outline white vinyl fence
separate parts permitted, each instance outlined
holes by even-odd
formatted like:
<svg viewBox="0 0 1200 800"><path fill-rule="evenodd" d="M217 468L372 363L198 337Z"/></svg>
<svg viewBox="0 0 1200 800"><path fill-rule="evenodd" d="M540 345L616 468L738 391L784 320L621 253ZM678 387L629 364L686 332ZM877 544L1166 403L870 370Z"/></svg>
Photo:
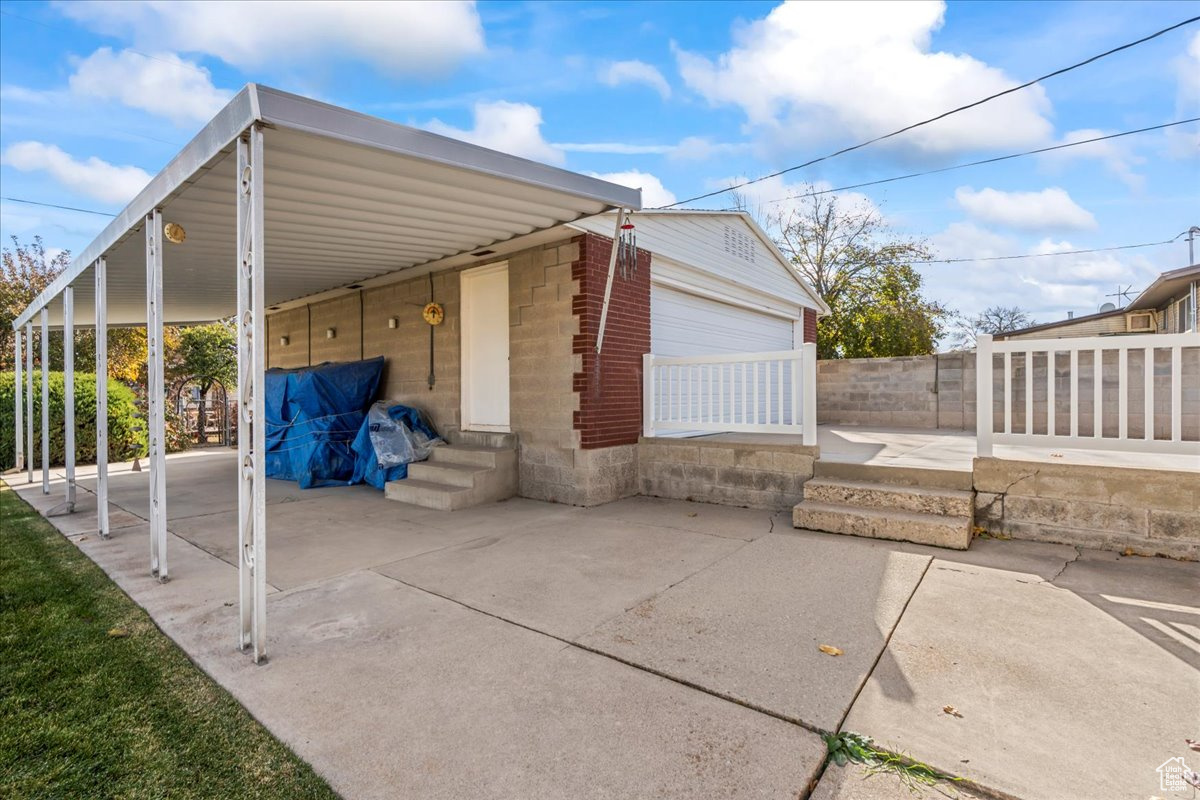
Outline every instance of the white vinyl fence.
<svg viewBox="0 0 1200 800"><path fill-rule="evenodd" d="M979 336L977 343L977 455L989 457L995 444L1162 453L1200 454L1200 333L1178 333L1055 339L994 341L990 335Z"/></svg>
<svg viewBox="0 0 1200 800"><path fill-rule="evenodd" d="M655 436L665 432L715 433L720 432L780 433L801 435L804 445L816 445L816 344L805 344L799 350L681 357L644 356L643 428L645 436Z"/></svg>

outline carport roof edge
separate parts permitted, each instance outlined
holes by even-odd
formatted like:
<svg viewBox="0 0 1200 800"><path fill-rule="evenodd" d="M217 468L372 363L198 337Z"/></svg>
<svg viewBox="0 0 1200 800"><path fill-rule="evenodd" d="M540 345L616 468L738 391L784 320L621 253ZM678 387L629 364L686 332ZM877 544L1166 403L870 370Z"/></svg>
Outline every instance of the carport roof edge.
<svg viewBox="0 0 1200 800"><path fill-rule="evenodd" d="M247 84L137 195L72 262L70 266L27 306L11 325L15 329L22 327L106 254L141 226L146 215L172 198L231 151L236 139L256 121L270 127L297 131L566 194L587 202L637 210L641 208L640 190L627 188L596 178L528 160L256 84ZM580 209L578 216L594 213Z"/></svg>

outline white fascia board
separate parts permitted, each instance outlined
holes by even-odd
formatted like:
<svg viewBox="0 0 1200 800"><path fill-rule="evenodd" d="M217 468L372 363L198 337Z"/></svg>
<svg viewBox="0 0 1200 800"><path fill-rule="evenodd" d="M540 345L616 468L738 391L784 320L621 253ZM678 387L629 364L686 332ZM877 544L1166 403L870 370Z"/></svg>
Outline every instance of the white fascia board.
<svg viewBox="0 0 1200 800"><path fill-rule="evenodd" d="M614 208L641 209L641 191L504 153L267 87L258 87L257 92L263 120L273 126L300 131L522 183L540 188L572 195Z"/></svg>
<svg viewBox="0 0 1200 800"><path fill-rule="evenodd" d="M68 269L50 284L13 322L14 329L24 324L91 267L94 262L143 225L146 215L163 204L186 185L192 182L196 173L209 167L226 152L241 133L259 118L258 112L257 85L248 84L167 164L72 262Z"/></svg>

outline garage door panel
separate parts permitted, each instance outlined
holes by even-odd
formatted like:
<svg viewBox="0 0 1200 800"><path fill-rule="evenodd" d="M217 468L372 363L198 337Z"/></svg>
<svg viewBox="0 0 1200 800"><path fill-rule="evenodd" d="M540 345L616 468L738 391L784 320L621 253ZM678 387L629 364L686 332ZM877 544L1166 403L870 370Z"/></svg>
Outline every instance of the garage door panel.
<svg viewBox="0 0 1200 800"><path fill-rule="evenodd" d="M652 350L655 355L672 357L794 350L793 321L660 286L653 286L651 294L651 320ZM677 405L688 386L703 387L714 380L729 388L728 410L740 414L745 401L735 387L745 381L740 366L723 368L722 372L707 368L672 369L658 382L658 408L671 407L685 418L710 418L713 410L693 405L690 415ZM785 415L790 412L791 372L767 374L766 368L756 378L766 398L765 382L769 380L773 385L782 377L784 384L783 406ZM774 420L780 410L777 406L770 408L760 406L763 421ZM703 435L700 431L663 431L660 435L673 437ZM778 369L790 370L790 365Z"/></svg>

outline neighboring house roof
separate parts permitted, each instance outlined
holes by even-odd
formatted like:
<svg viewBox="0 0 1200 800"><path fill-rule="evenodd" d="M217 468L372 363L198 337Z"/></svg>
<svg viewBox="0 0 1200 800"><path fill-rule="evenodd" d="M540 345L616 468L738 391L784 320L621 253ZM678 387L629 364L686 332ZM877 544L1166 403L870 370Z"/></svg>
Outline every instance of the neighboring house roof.
<svg viewBox="0 0 1200 800"><path fill-rule="evenodd" d="M649 251L657 257L668 259L741 286L817 310L820 315L829 314L829 308L760 226L746 212L679 209L639 211L633 215L639 247ZM570 223L570 227L609 237L613 235L616 214L608 213Z"/></svg>
<svg viewBox="0 0 1200 800"><path fill-rule="evenodd" d="M1037 324L996 334L994 338L999 339L1028 334L1092 323L1112 317L1116 317L1124 315L1128 309L1114 309L1047 323Z"/></svg>
<svg viewBox="0 0 1200 800"><path fill-rule="evenodd" d="M1142 291L1134 301L1127 306L1126 310L1132 310L1155 309L1174 298L1185 290L1192 281L1200 280L1200 264L1194 264L1189 266L1162 273L1146 289Z"/></svg>

